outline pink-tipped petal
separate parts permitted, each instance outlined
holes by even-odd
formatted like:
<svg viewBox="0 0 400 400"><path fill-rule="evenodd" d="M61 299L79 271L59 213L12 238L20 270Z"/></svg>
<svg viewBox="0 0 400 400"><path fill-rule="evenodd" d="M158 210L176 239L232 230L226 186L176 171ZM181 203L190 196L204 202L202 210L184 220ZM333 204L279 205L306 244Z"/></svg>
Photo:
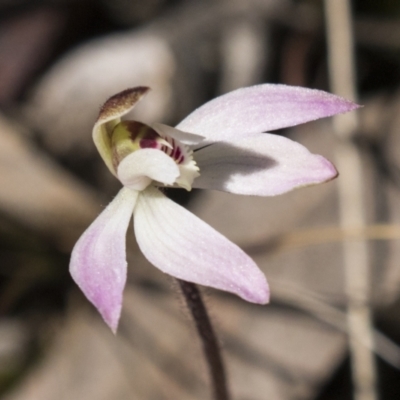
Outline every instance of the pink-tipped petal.
<svg viewBox="0 0 400 400"><path fill-rule="evenodd" d="M283 85L263 84L239 89L219 97L205 104L193 112L175 127L181 130L205 136L208 140L217 141L229 140L246 136L252 133L259 133L292 126L356 109L360 106L337 96L318 90Z"/></svg>
<svg viewBox="0 0 400 400"><path fill-rule="evenodd" d="M134 208L138 193L124 187L115 198L83 234L76 244L72 252L70 264L70 271L73 278L85 295L95 306L115 334L122 307L122 295L126 280L127 269L126 254L126 232Z"/></svg>
<svg viewBox="0 0 400 400"><path fill-rule="evenodd" d="M142 252L151 263L164 272L180 279L234 293L248 301L263 304L267 303L269 299L269 289L264 275L251 258L238 247L203 221L185 209L164 196L161 192L153 187L148 187L139 197L134 214L134 227L137 241Z"/></svg>
<svg viewBox="0 0 400 400"><path fill-rule="evenodd" d="M295 188L329 181L337 176L337 172L334 166L327 160L321 156L312 154L302 145L279 135L259 133L250 135L246 138L233 141L213 144L195 153L195 159L200 169L200 176L194 182L193 187L219 190L244 195L273 196L284 193Z"/></svg>
<svg viewBox="0 0 400 400"><path fill-rule="evenodd" d="M179 176L180 174L179 167L172 158L160 150L156 149L147 148L133 152L122 160L118 168L118 177L122 184L125 186L135 190L142 190L148 186L153 180L166 185L172 185Z"/></svg>

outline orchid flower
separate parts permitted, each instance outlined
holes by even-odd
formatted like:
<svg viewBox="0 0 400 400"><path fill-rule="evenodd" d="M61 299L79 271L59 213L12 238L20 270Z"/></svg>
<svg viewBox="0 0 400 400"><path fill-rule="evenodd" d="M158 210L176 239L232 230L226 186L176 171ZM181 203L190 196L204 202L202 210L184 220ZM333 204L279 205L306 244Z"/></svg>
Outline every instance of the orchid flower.
<svg viewBox="0 0 400 400"><path fill-rule="evenodd" d="M123 291L126 281L127 269L125 236L132 214L135 234L139 247L150 263L171 276L191 282L231 292L250 302L264 304L269 301L269 290L266 278L251 258L237 246L190 212L166 197L162 191L162 187L183 188L189 191L193 188L214 189L244 195L275 196L296 188L329 181L337 176L336 168L322 156L312 154L303 146L282 136L263 132L288 127L355 109L357 105L339 97L321 91L282 85L264 84L237 90L212 100L196 110L174 128L157 123L150 126L140 122L121 120L148 91L148 87L137 87L120 92L107 100L101 109L93 130L93 140L107 167L124 186L114 199L83 234L72 251L70 270L73 278L86 296L91 301L114 332L117 328L122 306Z"/></svg>

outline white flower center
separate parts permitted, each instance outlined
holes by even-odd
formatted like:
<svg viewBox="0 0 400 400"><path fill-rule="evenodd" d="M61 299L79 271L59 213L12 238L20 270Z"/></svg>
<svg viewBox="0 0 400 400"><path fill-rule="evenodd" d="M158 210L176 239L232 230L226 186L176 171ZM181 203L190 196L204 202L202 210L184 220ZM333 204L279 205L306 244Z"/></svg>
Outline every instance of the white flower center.
<svg viewBox="0 0 400 400"><path fill-rule="evenodd" d="M115 126L111 134L112 163L116 171L122 160L132 153L144 149L156 149L166 154L177 164L180 174L172 185L167 186L182 187L189 191L191 190L194 179L200 175L198 167L193 158L193 153L191 149L176 139L171 137L164 133L158 132L149 126L137 121L123 121ZM157 185L164 185L159 182L153 182Z"/></svg>

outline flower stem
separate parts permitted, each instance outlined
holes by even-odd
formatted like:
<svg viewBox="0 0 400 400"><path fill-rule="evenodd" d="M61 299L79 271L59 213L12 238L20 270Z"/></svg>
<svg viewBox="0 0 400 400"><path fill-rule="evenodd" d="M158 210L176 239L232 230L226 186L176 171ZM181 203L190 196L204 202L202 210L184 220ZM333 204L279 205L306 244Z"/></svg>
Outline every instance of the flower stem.
<svg viewBox="0 0 400 400"><path fill-rule="evenodd" d="M195 284L177 279L185 299L185 300L195 322L196 328L202 342L203 349L208 365L213 387L213 395L214 400L229 400L230 398L228 391L226 376L219 345L206 309L199 290Z"/></svg>

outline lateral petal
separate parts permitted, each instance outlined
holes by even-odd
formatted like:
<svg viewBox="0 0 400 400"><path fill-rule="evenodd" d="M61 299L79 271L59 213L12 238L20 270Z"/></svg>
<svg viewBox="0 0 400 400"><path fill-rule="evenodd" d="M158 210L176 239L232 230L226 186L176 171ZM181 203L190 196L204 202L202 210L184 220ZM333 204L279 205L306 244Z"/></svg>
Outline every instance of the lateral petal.
<svg viewBox="0 0 400 400"><path fill-rule="evenodd" d="M210 101L194 111L176 126L177 129L201 135L214 142L244 137L252 133L259 133L292 126L329 116L350 111L360 106L340 97L318 90L284 85L270 84L263 84L250 87L242 88L216 98Z"/></svg>
<svg viewBox="0 0 400 400"><path fill-rule="evenodd" d="M320 183L331 180L337 176L337 172L334 166L327 160L321 156L310 153L305 147L298 143L279 135L261 133L249 135L248 137L228 142L222 142L213 144L195 152L195 159L200 169L201 174L194 182L193 187L219 190L244 195L272 196L281 194L296 188Z"/></svg>
<svg viewBox="0 0 400 400"><path fill-rule="evenodd" d="M180 175L179 167L174 160L162 151L157 149L146 148L133 152L122 160L118 167L118 177L123 185L132 189L140 191L147 187L153 180L166 185L172 185Z"/></svg>
<svg viewBox="0 0 400 400"><path fill-rule="evenodd" d="M117 328L122 306L122 296L127 274L126 249L126 231L139 193L123 187L114 199L81 236L72 252L70 264L70 272L73 278L85 295L99 311L105 321L115 334Z"/></svg>
<svg viewBox="0 0 400 400"><path fill-rule="evenodd" d="M167 198L158 190L153 187L149 187L140 195L134 214L134 228L138 244L142 252L150 262L162 271L177 278L234 293L246 300L251 302L264 304L269 301L269 291L265 276L250 257L243 252L240 248L190 212Z"/></svg>

